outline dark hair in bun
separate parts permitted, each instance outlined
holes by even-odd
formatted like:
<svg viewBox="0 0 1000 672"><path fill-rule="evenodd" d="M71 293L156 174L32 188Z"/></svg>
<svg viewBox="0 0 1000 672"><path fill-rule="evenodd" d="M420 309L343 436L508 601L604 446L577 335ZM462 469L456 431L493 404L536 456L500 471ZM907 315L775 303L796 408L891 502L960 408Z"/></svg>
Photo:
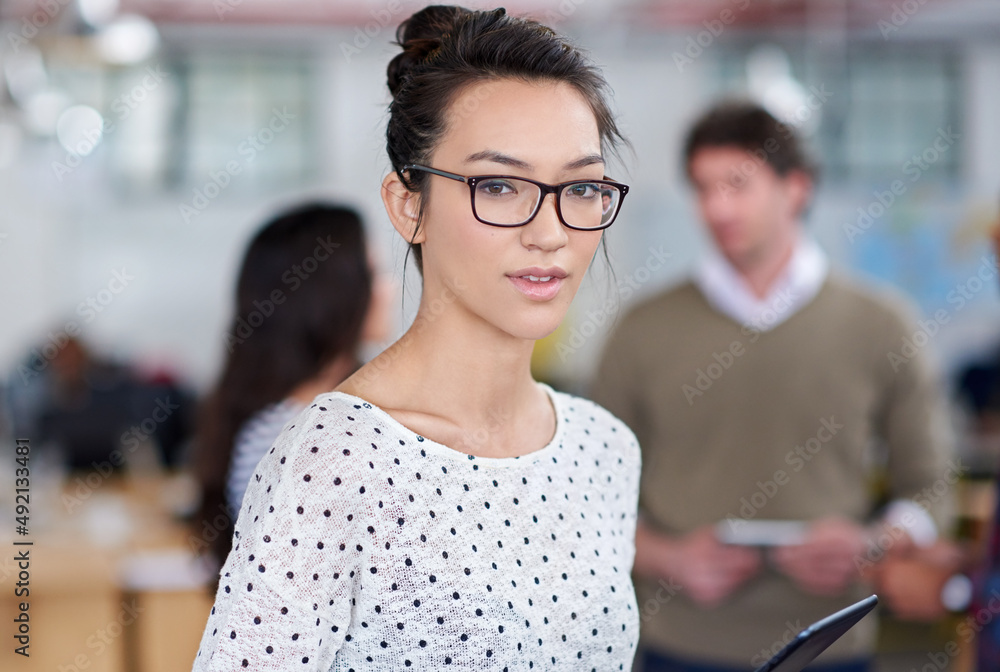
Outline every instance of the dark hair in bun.
<svg viewBox="0 0 1000 672"><path fill-rule="evenodd" d="M549 28L533 20L509 16L503 8L487 11L475 11L455 6L434 5L417 12L397 27L396 38L403 51L392 59L387 68L388 86L392 94L387 131L387 151L393 168L410 191L421 191L427 179L426 173L417 170L408 177L401 172L405 164L426 162L445 129L445 115L456 95L470 84L498 79L513 78L526 81L549 80L564 82L576 88L588 102L595 115L603 150L613 153L624 142L607 102L608 86L602 75L581 52ZM411 245L418 268L423 270L419 245ZM473 108L478 102L473 98L468 101Z"/></svg>

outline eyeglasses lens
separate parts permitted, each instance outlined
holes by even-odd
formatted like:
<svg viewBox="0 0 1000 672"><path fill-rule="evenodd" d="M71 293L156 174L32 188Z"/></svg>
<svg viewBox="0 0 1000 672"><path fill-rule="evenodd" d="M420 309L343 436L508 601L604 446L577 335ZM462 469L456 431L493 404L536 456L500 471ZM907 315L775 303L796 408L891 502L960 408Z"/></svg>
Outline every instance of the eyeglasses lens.
<svg viewBox="0 0 1000 672"><path fill-rule="evenodd" d="M474 207L479 218L493 224L504 225L516 225L526 223L536 210L541 194L540 188L533 183L513 178L490 178L477 183L474 190ZM558 193L560 210L566 223L575 228L594 229L603 227L615 216L621 196L620 190L612 185L602 182L581 182L567 185Z"/></svg>

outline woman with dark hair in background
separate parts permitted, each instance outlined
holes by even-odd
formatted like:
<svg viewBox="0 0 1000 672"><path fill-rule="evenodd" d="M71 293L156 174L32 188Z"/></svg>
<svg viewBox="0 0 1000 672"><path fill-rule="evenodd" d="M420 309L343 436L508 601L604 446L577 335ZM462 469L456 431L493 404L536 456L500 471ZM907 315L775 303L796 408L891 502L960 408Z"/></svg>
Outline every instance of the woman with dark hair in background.
<svg viewBox="0 0 1000 672"><path fill-rule="evenodd" d="M375 283L360 217L350 208L316 203L300 206L279 215L256 234L245 253L236 288L236 313L225 339L228 352L218 383L203 405L197 436L196 470L202 487L203 500L195 531L196 537L209 544L220 566L230 551L233 525L247 485L260 458L269 449L282 428L318 394L332 389L358 368L358 347L363 340L384 341L387 337L383 291L373 291ZM214 529L225 518L228 529Z"/></svg>
<svg viewBox="0 0 1000 672"><path fill-rule="evenodd" d="M284 430L260 463L248 487L195 666L196 670L543 670L630 670L638 636L639 615L631 580L640 460L634 435L622 422L592 402L554 390L533 380L529 363L535 342L558 328L629 187L606 178L606 154L621 139L606 100L606 81L577 49L538 22L487 11L433 5L415 14L396 31L402 50L387 67L392 100L386 137L392 170L382 182L382 196L390 221L414 252L424 283L416 318L406 334L334 390L317 396Z"/></svg>

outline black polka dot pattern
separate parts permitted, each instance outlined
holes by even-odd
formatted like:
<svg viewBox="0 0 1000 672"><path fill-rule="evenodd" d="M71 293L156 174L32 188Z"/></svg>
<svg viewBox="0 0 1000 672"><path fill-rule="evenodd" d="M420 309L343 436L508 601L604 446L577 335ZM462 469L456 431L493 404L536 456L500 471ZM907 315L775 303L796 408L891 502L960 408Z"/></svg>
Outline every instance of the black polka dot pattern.
<svg viewBox="0 0 1000 672"><path fill-rule="evenodd" d="M557 410L557 435L543 449L515 458L488 458L466 455L411 432L380 409L356 397L337 392L322 394L286 428L260 464L247 490L235 529L239 540L221 570L219 589L193 670L271 670L630 670L638 635L638 610L631 581L640 460L635 436L625 425L594 403L544 387Z"/></svg>

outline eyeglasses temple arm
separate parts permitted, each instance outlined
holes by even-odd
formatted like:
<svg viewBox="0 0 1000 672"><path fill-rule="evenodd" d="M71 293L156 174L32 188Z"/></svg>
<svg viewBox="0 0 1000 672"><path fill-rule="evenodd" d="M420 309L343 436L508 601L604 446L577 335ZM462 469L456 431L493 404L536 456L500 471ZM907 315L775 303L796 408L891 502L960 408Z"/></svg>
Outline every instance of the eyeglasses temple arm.
<svg viewBox="0 0 1000 672"><path fill-rule="evenodd" d="M464 176L416 164L408 164L403 166L402 170L405 171L413 169L431 173L437 175L462 182L467 182L467 178Z"/></svg>

